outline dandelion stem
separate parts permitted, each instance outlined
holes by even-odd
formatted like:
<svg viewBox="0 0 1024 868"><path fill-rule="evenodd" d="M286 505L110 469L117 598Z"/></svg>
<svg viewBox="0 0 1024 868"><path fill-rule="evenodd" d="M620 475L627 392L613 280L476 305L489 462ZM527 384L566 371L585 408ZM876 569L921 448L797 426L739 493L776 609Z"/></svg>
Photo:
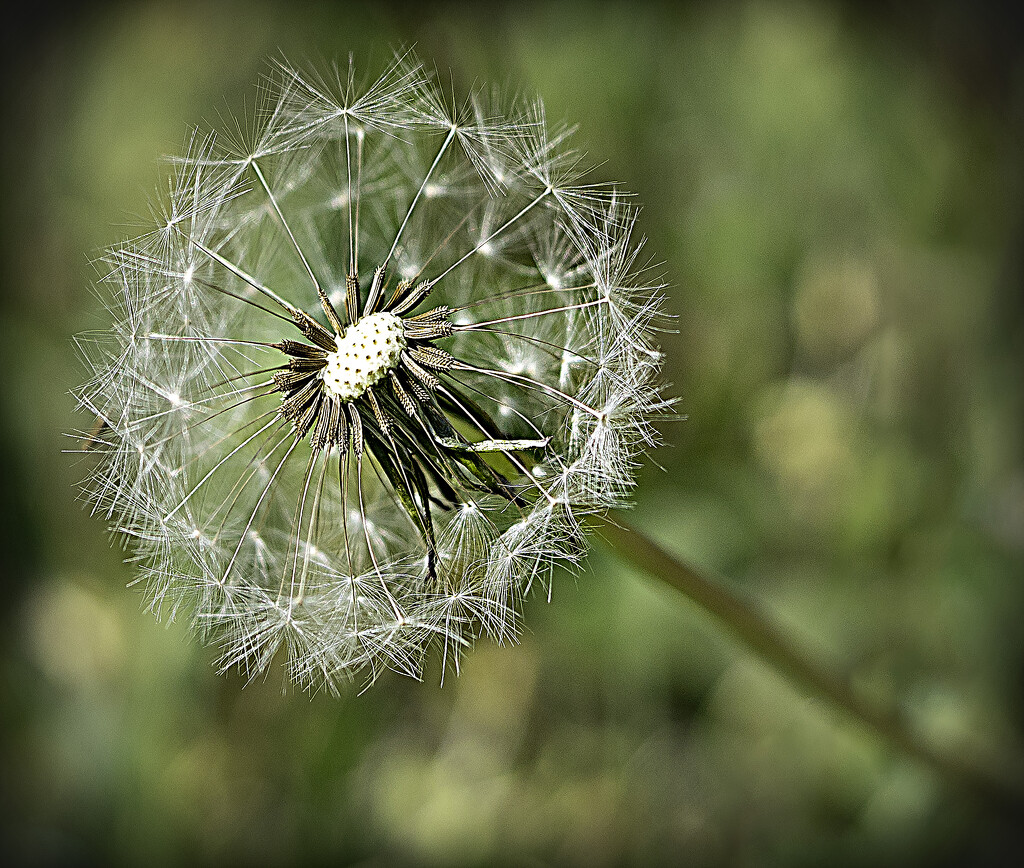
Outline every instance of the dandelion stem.
<svg viewBox="0 0 1024 868"><path fill-rule="evenodd" d="M349 274L358 275L355 248L355 237L358 231L357 226L353 221L351 154L348 113L344 117L347 188L346 201L348 215L349 255Z"/></svg>
<svg viewBox="0 0 1024 868"><path fill-rule="evenodd" d="M279 203L257 162L253 160L250 165L267 195L279 221L303 265L312 283L327 318L334 330L338 333L343 332L343 327L333 306L317 278L283 213Z"/></svg>
<svg viewBox="0 0 1024 868"><path fill-rule="evenodd" d="M437 283L470 257L481 250L493 239L524 216L545 198L550 191L546 189L516 214L478 243L470 250L436 277L431 280L432 285Z"/></svg>
<svg viewBox="0 0 1024 868"><path fill-rule="evenodd" d="M536 318L541 316L588 308L605 303L604 298L550 309L544 309L523 314L513 315L487 321L452 326L457 331L463 331L480 330L493 325L509 322Z"/></svg>
<svg viewBox="0 0 1024 868"><path fill-rule="evenodd" d="M399 243L408 222L431 176L454 137L456 132L453 126L440 148L417 191L410 205L403 221L397 232L389 252L384 261L385 266L389 263Z"/></svg>
<svg viewBox="0 0 1024 868"><path fill-rule="evenodd" d="M205 246L193 237L187 235L175 226L176 231L184 237L186 241L195 247L263 295L274 301L291 314L298 314L298 309L272 290L262 284L254 277L215 251Z"/></svg>
<svg viewBox="0 0 1024 868"><path fill-rule="evenodd" d="M1024 808L1024 759L1016 751L997 757L982 756L982 750L960 745L956 751L941 749L920 736L895 708L879 706L858 693L846 678L815 659L790 638L763 607L720 578L676 558L643 533L618 517L600 524L599 535L619 559L679 590L697 605L720 621L735 637L775 669L786 675L797 687L824 700L870 730L895 749L927 765L945 779L973 792L1014 817Z"/></svg>

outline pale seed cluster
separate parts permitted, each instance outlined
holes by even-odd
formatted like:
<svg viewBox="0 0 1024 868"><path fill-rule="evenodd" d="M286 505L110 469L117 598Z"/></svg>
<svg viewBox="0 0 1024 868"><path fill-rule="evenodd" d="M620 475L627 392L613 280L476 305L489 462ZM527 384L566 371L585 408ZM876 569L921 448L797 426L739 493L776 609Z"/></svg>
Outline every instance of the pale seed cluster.
<svg viewBox="0 0 1024 868"><path fill-rule="evenodd" d="M380 312L363 317L346 329L343 334L336 337L337 352L327 353L322 375L325 388L328 394L343 402L357 398L366 393L370 387L381 381L396 367L407 344L401 320L388 312Z"/></svg>
<svg viewBox="0 0 1024 868"><path fill-rule="evenodd" d="M500 102L483 90L454 103L407 53L377 78L360 85L352 67L313 77L281 66L263 91L257 119L227 135L194 136L185 155L176 160L152 232L109 251L103 282L115 320L112 330L80 341L92 375L80 392L81 406L98 422L83 437L94 468L85 488L95 508L127 539L155 610L184 615L223 651L223 664L261 674L279 654L296 684L331 688L360 670L374 677L386 667L417 676L431 646L453 665L477 636L514 640L520 599L559 562L576 562L586 550L581 518L625 503L639 453L656 442L651 419L666 407L658 392L659 353L651 340L661 289L644 281L631 231L635 215L613 188L583 183L579 156L566 147L567 130L548 127L540 103Z"/></svg>

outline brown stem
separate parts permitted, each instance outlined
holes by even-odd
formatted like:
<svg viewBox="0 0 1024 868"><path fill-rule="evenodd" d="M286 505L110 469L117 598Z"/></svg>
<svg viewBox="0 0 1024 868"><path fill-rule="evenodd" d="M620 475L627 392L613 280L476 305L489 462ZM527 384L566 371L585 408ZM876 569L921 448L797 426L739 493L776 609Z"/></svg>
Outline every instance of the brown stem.
<svg viewBox="0 0 1024 868"><path fill-rule="evenodd" d="M858 694L846 679L824 667L789 638L762 607L725 582L674 557L640 531L617 517L601 524L597 532L618 558L676 588L717 619L737 638L771 665L785 674L799 687L827 701L904 753L926 764L944 777L986 798L990 803L1018 816L1024 811L1024 764L1018 756L1004 757L998 762L982 762L976 751L962 750L955 755L939 749L920 738L895 709L879 707Z"/></svg>

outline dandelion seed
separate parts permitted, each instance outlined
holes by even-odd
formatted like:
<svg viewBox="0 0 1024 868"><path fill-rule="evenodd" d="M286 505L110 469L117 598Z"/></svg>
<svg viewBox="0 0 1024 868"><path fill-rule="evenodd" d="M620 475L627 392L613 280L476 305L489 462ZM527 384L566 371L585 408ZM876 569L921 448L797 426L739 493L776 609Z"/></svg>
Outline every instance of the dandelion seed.
<svg viewBox="0 0 1024 868"><path fill-rule="evenodd" d="M660 357L650 339L661 288L644 282L631 232L636 214L611 187L581 183L580 157L567 147L568 130L549 127L539 104L496 108L489 93L453 103L408 53L363 88L350 67L317 78L282 65L262 95L260 115L244 135L194 137L174 168L152 232L109 252L104 282L116 323L109 333L80 341L92 373L79 395L82 409L101 421L85 438L98 457L85 489L96 510L131 541L155 611L188 612L199 632L223 648L222 665L256 676L281 654L294 682L313 689L391 668L417 677L432 646L453 666L478 635L515 639L518 601L536 584L547 585L554 562L575 562L585 550L581 518L625 502L638 453L656 442L650 418L664 406L656 384Z"/></svg>

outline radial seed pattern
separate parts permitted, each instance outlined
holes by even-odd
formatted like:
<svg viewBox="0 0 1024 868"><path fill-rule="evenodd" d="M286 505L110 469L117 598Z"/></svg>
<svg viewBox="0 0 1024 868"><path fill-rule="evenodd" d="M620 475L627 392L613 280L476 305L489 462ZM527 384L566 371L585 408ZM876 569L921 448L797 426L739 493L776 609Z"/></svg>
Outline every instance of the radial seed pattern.
<svg viewBox="0 0 1024 868"><path fill-rule="evenodd" d="M174 169L153 232L111 250L104 280L117 319L112 331L81 341L93 375L80 394L82 406L99 420L86 443L99 456L86 488L94 505L130 540L155 610L188 613L199 630L223 648L223 664L262 673L280 651L295 683L331 687L357 671L373 677L387 667L416 676L431 645L452 665L477 635L514 639L520 598L559 561L573 562L585 551L580 517L624 503L638 453L655 442L650 420L664 406L656 390L660 357L650 338L660 292L637 276L632 212L611 188L580 183L579 156L566 149L566 130L549 130L539 103L499 107L483 92L454 104L407 54L367 86L358 86L351 68L318 79L281 67L267 86L256 123L226 136L195 136Z"/></svg>

